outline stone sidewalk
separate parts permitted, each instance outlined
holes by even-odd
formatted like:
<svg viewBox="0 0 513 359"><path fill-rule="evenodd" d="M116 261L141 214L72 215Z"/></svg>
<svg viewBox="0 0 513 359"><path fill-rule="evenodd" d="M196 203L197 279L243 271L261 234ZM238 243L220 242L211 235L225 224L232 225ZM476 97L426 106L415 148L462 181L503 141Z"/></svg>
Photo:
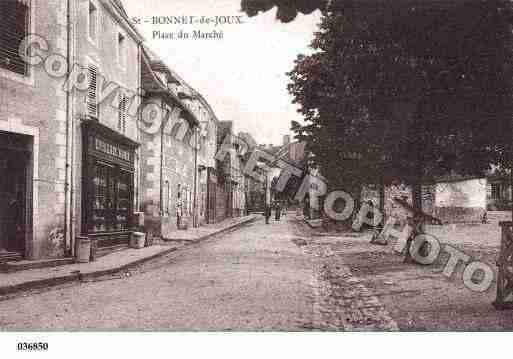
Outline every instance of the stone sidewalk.
<svg viewBox="0 0 513 359"><path fill-rule="evenodd" d="M260 218L258 214L229 219L222 222L197 228L192 228L186 231L177 231L178 242L173 240L168 242L160 241L152 246L139 249L129 248L100 257L96 261L88 263L76 263L60 266L26 270L10 273L0 273L0 295L4 295L27 290L40 288L97 277L122 271L167 254L188 243L195 243L221 233L231 230Z"/></svg>
<svg viewBox="0 0 513 359"><path fill-rule="evenodd" d="M219 231L225 231L238 226L241 224L241 219L245 219L243 220L244 224L247 220L262 218L264 217L260 214L253 214L245 217L231 218L218 223L211 224L187 230L176 230L167 234L170 239L163 241L159 241L159 243L180 242L188 243L191 242L197 242L198 240L202 240L205 236L209 236Z"/></svg>

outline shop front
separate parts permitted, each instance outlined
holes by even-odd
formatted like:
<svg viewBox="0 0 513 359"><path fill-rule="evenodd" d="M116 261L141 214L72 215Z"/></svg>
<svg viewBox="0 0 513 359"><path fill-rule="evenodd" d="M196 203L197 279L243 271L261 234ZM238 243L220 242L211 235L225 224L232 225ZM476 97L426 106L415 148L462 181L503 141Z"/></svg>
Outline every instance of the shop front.
<svg viewBox="0 0 513 359"><path fill-rule="evenodd" d="M82 214L82 233L95 240L99 248L104 248L127 244L129 239L132 228L134 209L134 192L135 150L139 144L95 121L83 121L83 153Z"/></svg>

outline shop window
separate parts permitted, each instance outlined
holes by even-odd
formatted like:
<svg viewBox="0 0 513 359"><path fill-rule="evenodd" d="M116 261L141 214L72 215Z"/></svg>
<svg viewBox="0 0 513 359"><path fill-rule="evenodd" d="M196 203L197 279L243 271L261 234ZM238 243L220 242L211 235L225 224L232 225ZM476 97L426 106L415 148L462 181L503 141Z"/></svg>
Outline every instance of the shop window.
<svg viewBox="0 0 513 359"><path fill-rule="evenodd" d="M92 232L119 231L125 231L129 229L129 217L132 209L131 205L132 183L133 173L124 171L114 166L106 165L98 162L94 165L93 190L93 198L94 196L92 219Z"/></svg>
<svg viewBox="0 0 513 359"><path fill-rule="evenodd" d="M118 173L117 183L118 191L116 199L117 203L116 204L116 229L120 231L125 231L129 229L129 216L131 212L132 177L133 178L131 173L120 170Z"/></svg>
<svg viewBox="0 0 513 359"><path fill-rule="evenodd" d="M28 75L28 66L18 54L18 50L22 41L27 35L29 31L30 0L0 0L0 67L18 74L24 75Z"/></svg>

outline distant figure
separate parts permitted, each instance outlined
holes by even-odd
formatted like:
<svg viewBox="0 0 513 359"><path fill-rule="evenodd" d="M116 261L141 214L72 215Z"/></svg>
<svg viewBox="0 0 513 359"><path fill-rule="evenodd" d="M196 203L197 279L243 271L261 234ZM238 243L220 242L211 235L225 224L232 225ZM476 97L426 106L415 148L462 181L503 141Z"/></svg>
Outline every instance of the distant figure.
<svg viewBox="0 0 513 359"><path fill-rule="evenodd" d="M367 204L369 208L370 214L368 215L371 223L373 224L371 225L369 226L371 227L375 227L376 223L375 222L374 210L375 212L374 204L372 200L368 200L367 203Z"/></svg>
<svg viewBox="0 0 513 359"><path fill-rule="evenodd" d="M176 206L177 227L177 229L180 229L181 225L182 215L182 209L183 205L182 201L180 197L180 192L178 192Z"/></svg>
<svg viewBox="0 0 513 359"><path fill-rule="evenodd" d="M303 204L303 214L305 218L310 219L311 219L310 207L309 202L309 197L306 197Z"/></svg>
<svg viewBox="0 0 513 359"><path fill-rule="evenodd" d="M488 222L487 216L487 212L486 210L483 214L482 219L482 224L487 224Z"/></svg>
<svg viewBox="0 0 513 359"><path fill-rule="evenodd" d="M275 204L275 219L276 221L280 221L281 214L281 210L282 210L280 201L276 201Z"/></svg>

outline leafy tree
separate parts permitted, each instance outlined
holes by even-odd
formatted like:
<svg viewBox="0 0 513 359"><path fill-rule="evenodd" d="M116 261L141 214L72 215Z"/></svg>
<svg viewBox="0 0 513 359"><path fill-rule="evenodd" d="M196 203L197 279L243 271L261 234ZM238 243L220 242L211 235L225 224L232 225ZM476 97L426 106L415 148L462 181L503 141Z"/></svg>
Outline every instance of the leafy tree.
<svg viewBox="0 0 513 359"><path fill-rule="evenodd" d="M241 0L241 9L250 17L255 16L260 12L266 12L276 6L278 8L276 16L280 21L287 23L293 21L296 17L298 13L309 14L318 9L324 9L327 2L326 0Z"/></svg>
<svg viewBox="0 0 513 359"><path fill-rule="evenodd" d="M501 0L479 1L403 1L340 1L325 9L321 24L312 45L315 52L311 55L298 57L291 72L289 89L307 124L292 123L298 139L306 141L312 164L321 168L331 187L343 187L357 197L362 183L401 181L414 186L414 207L421 209L420 185L440 175L454 172L460 174L481 174L493 163L506 163L510 155L512 72L510 60L512 55L511 32L512 11L510 2Z"/></svg>

